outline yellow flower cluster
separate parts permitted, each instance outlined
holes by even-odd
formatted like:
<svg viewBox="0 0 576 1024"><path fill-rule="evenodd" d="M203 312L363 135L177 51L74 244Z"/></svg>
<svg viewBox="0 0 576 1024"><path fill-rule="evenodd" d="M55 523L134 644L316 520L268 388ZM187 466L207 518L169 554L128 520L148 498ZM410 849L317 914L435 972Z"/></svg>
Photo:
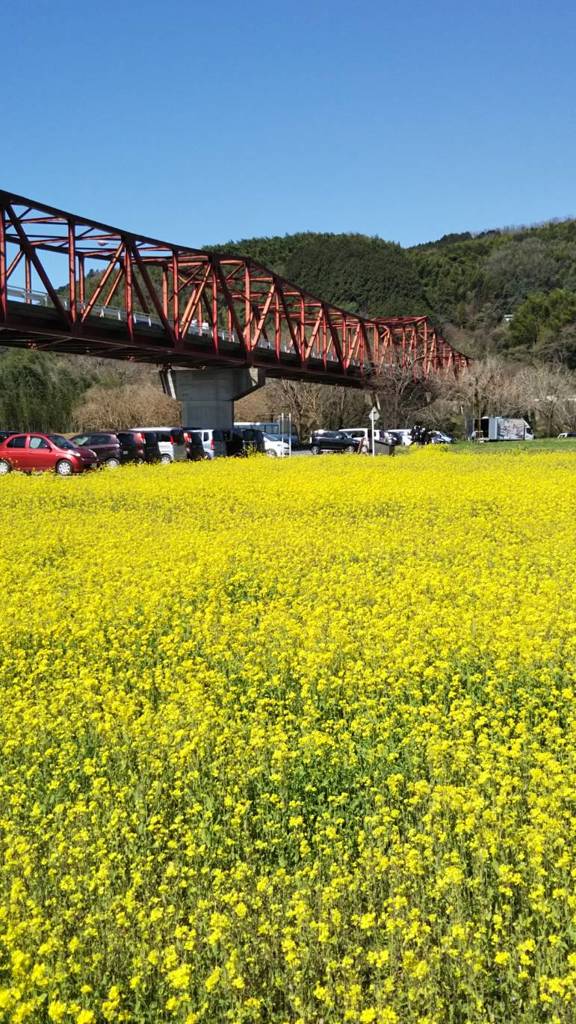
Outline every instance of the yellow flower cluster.
<svg viewBox="0 0 576 1024"><path fill-rule="evenodd" d="M9 1022L229 1024L427 1024L505 1022L567 1024L576 1018L576 602L576 466L570 453L483 456L427 450L392 459L337 458L234 462L138 468L65 480L11 476L1 484L3 601L0 643L0 1020Z"/></svg>

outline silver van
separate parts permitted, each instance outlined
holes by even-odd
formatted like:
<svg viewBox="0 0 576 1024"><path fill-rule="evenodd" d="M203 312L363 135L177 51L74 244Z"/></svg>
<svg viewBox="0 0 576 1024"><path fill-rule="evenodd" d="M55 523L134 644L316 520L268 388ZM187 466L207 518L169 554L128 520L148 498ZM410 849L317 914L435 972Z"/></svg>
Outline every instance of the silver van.
<svg viewBox="0 0 576 1024"><path fill-rule="evenodd" d="M222 429L211 429L185 428L187 433L192 433L200 437L207 458L213 459L219 457L227 456L227 440L229 432Z"/></svg>

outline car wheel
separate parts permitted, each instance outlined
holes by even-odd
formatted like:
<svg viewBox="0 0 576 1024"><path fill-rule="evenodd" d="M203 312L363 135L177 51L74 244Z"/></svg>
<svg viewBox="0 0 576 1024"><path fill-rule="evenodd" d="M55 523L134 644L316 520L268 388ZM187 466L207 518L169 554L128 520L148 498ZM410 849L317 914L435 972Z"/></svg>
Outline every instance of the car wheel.
<svg viewBox="0 0 576 1024"><path fill-rule="evenodd" d="M163 464L169 464L173 461L170 455L168 454L162 454L161 457L160 462Z"/></svg>
<svg viewBox="0 0 576 1024"><path fill-rule="evenodd" d="M270 457L275 458L277 457L277 453L273 450L270 449L266 451L266 454Z"/></svg>
<svg viewBox="0 0 576 1024"><path fill-rule="evenodd" d="M120 461L116 458L112 457L105 460L105 466L111 469L120 467Z"/></svg>
<svg viewBox="0 0 576 1024"><path fill-rule="evenodd" d="M4 460L0 460L0 475L6 475L10 472L12 467L8 461Z"/></svg>
<svg viewBox="0 0 576 1024"><path fill-rule="evenodd" d="M349 446L345 448L345 452L348 453L353 453L356 451L355 446Z"/></svg>
<svg viewBox="0 0 576 1024"><path fill-rule="evenodd" d="M55 467L55 471L58 475L63 476L67 476L71 475L73 471L71 463L67 460L63 459L63 460L58 461Z"/></svg>
<svg viewBox="0 0 576 1024"><path fill-rule="evenodd" d="M311 451L313 455L319 455L321 450L320 449L319 447L314 445L314 446L311 447Z"/></svg>

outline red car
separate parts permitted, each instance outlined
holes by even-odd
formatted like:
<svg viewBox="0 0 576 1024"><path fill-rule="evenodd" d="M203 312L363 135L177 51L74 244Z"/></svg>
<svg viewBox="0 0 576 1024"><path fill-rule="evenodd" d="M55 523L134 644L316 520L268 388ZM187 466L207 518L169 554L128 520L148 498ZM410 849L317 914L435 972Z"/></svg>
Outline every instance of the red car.
<svg viewBox="0 0 576 1024"><path fill-rule="evenodd" d="M13 469L28 472L39 470L54 470L58 475L66 476L96 467L98 463L96 454L88 448L81 448L62 436L57 434L21 433L11 435L0 443L0 475L5 475Z"/></svg>

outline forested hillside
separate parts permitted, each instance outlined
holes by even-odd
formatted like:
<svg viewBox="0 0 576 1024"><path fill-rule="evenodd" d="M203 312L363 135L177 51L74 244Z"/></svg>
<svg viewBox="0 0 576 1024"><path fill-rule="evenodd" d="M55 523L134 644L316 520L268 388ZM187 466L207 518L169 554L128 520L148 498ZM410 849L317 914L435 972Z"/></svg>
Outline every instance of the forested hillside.
<svg viewBox="0 0 576 1024"><path fill-rule="evenodd" d="M358 234L328 234L302 233L288 236L244 240L222 246L219 251L234 252L250 256L312 293L352 312L368 315L397 316L407 313L420 314L433 312L426 297L417 266L408 253L397 244Z"/></svg>
<svg viewBox="0 0 576 1024"><path fill-rule="evenodd" d="M475 236L468 233L445 236L439 240L406 249L382 239L355 234L321 234L307 233L268 238L246 239L221 246L221 250L248 254L316 294L350 310L373 315L404 315L429 313L463 349L475 354L493 351L547 359L561 359L576 366L576 220L567 220L534 227L491 230Z"/></svg>
<svg viewBox="0 0 576 1024"><path fill-rule="evenodd" d="M429 300L440 317L462 325L475 325L480 318L487 323L499 321L503 315L511 313L531 293L559 288L576 289L576 220L567 220L534 227L488 231L473 237L469 233L445 236L438 241L420 245L406 251L416 267Z"/></svg>

